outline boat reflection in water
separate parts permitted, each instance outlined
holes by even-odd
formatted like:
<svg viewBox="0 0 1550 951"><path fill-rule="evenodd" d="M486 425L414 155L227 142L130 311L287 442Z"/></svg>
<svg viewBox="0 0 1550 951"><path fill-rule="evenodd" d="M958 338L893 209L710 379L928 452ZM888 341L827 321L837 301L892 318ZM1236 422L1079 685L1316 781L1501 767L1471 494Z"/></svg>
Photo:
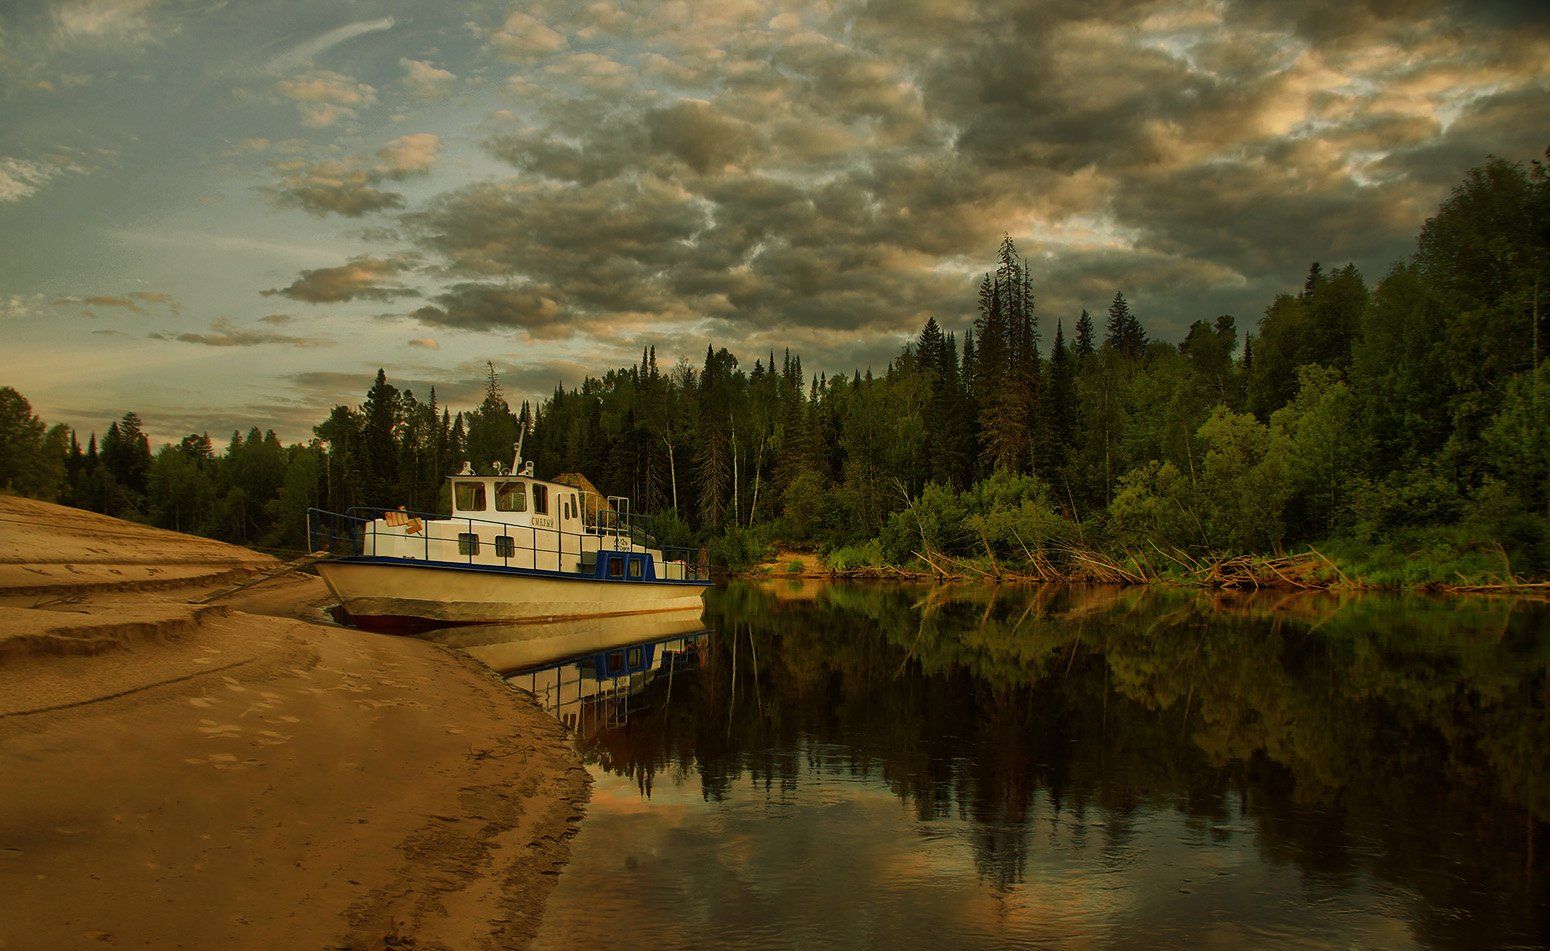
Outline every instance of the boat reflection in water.
<svg viewBox="0 0 1550 951"><path fill-rule="evenodd" d="M709 634L698 609L643 615L536 624L471 626L438 631L427 638L461 649L503 674L512 685L531 693L539 704L578 735L590 735L598 729L624 725L630 712L630 698L679 667L698 665L700 647Z"/></svg>

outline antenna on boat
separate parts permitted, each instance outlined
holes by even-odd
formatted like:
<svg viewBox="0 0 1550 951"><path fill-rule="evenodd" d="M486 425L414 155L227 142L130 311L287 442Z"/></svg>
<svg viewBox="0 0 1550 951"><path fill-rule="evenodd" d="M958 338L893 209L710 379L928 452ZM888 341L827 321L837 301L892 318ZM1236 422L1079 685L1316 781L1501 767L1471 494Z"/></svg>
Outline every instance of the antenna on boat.
<svg viewBox="0 0 1550 951"><path fill-rule="evenodd" d="M524 462L522 458L522 450L526 433L525 427L520 427L518 435L518 439L515 445L515 453L511 472L515 475L533 476L533 465L532 461Z"/></svg>

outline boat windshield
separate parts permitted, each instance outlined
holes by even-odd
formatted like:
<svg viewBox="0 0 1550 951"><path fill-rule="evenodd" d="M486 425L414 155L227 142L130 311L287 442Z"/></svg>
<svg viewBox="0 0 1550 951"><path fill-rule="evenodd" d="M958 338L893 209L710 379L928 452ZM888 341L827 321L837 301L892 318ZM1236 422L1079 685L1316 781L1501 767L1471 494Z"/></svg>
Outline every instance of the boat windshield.
<svg viewBox="0 0 1550 951"><path fill-rule="evenodd" d="M517 481L512 482L496 482L495 487L495 507L498 512L527 512L527 502L526 483Z"/></svg>
<svg viewBox="0 0 1550 951"><path fill-rule="evenodd" d="M454 484L456 509L460 512L482 512L486 510L485 488L483 482L458 482Z"/></svg>

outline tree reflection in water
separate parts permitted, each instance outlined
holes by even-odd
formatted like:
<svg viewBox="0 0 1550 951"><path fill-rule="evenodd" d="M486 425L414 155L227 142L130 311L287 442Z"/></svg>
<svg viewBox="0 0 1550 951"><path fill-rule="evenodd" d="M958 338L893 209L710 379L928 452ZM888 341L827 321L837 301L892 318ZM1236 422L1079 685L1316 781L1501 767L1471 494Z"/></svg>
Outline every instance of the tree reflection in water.
<svg viewBox="0 0 1550 951"><path fill-rule="evenodd" d="M711 593L696 668L640 679L627 717L591 718L576 734L582 754L608 772L629 776L647 798L665 773L678 785L696 780L705 802L718 803L737 783L792 797L815 772L882 782L924 823L951 817L971 823L975 867L983 887L1003 892L1023 881L1032 851L1087 839L1101 857L1124 854L1144 816L1171 811L1206 845L1225 838L1228 824L1249 825L1263 860L1297 868L1310 895L1339 894L1355 876L1372 876L1420 899L1405 910L1415 940L1443 945L1539 942L1550 930L1544 829L1550 807L1550 611L1545 605L1501 600L1456 600L1340 595L1232 594L1101 588L928 588L778 582L770 585L735 584Z"/></svg>

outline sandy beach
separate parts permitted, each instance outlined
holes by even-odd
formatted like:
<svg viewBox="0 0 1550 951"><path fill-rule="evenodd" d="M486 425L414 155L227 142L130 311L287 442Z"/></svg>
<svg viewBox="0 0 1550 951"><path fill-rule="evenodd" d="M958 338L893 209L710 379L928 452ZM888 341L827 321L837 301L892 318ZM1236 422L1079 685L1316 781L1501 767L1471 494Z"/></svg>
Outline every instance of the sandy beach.
<svg viewBox="0 0 1550 951"><path fill-rule="evenodd" d="M587 778L553 720L475 660L438 644L359 632L327 623L327 593L315 576L284 574L205 604L192 603L273 570L279 562L248 550L43 503L0 496L0 895L0 948L462 948L522 946L532 936L587 796Z"/></svg>

